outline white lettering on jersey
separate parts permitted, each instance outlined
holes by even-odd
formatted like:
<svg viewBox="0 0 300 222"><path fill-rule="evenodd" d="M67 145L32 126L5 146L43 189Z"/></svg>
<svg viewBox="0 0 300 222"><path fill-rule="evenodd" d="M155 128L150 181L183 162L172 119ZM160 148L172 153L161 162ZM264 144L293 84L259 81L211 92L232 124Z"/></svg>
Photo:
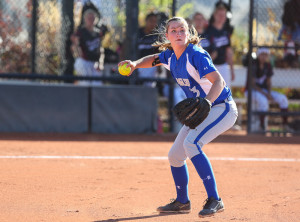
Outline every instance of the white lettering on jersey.
<svg viewBox="0 0 300 222"><path fill-rule="evenodd" d="M208 48L210 45L210 41L206 39L202 39L200 43L199 44L204 48Z"/></svg>
<svg viewBox="0 0 300 222"><path fill-rule="evenodd" d="M188 79L180 78L176 78L177 83L181 86L185 86L190 87L190 83Z"/></svg>
<svg viewBox="0 0 300 222"><path fill-rule="evenodd" d="M219 37L220 38L216 37L214 38L214 42L217 48L220 48L221 47L229 44L229 41L227 36L223 36Z"/></svg>
<svg viewBox="0 0 300 222"><path fill-rule="evenodd" d="M255 82L259 84L263 84L264 82L267 78L267 76L265 75L261 76L263 77L257 78L256 78Z"/></svg>
<svg viewBox="0 0 300 222"><path fill-rule="evenodd" d="M100 39L95 39L91 41L87 41L86 44L90 52L91 51L92 51L100 47Z"/></svg>
<svg viewBox="0 0 300 222"><path fill-rule="evenodd" d="M189 89L191 92L196 93L196 97L199 97L200 96L200 92L194 85L194 87Z"/></svg>
<svg viewBox="0 0 300 222"><path fill-rule="evenodd" d="M154 47L151 45L142 44L138 46L138 49L141 50L146 49L150 49Z"/></svg>

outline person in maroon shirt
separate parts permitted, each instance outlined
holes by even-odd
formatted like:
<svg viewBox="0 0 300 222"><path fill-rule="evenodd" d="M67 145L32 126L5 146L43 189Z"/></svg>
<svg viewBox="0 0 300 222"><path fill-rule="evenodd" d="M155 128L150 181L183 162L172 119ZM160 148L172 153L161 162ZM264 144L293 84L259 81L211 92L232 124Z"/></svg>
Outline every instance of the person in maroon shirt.
<svg viewBox="0 0 300 222"><path fill-rule="evenodd" d="M225 81L228 87L230 87L233 80L234 82L235 77L233 63L233 51L231 45L231 35L233 31L233 27L229 25L227 15L229 11L229 6L221 1L216 3L215 9L209 21L209 24L205 31L201 37L204 38L201 42L201 46L209 53L216 67L221 74Z"/></svg>
<svg viewBox="0 0 300 222"><path fill-rule="evenodd" d="M93 76L97 77L102 76L103 65L104 57L104 50L102 47L102 39L104 35L101 29L97 28L96 25L99 19L99 15L92 9L88 9L83 12L82 19L82 23L77 29L75 33L71 36L73 57L76 57L74 66L76 74L82 76ZM79 81L79 84L84 84L101 85L101 81Z"/></svg>
<svg viewBox="0 0 300 222"><path fill-rule="evenodd" d="M288 101L287 97L283 94L272 90L271 82L271 78L273 75L273 69L269 61L269 55L270 53L268 48L259 48L257 51L257 59L253 61L253 75L252 92L252 96L253 110L264 112L267 112L269 109L269 102L277 103L282 112L288 112ZM293 131L288 125L287 116L283 116L282 119L283 126L283 130L289 132ZM265 115L260 115L260 131L266 131ZM249 84L246 84L245 93L246 98L248 94L247 85Z"/></svg>

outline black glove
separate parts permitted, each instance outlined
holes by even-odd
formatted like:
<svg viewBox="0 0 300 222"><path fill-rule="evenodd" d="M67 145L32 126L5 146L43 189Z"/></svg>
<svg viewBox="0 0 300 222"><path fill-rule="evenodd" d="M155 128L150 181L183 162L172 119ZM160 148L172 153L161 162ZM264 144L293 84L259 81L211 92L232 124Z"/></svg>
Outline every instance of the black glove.
<svg viewBox="0 0 300 222"><path fill-rule="evenodd" d="M200 97L195 97L197 98L189 98L185 99L174 106L173 111L178 120L183 124L187 126L192 129L194 129L205 120L209 113L211 109L211 102L204 98Z"/></svg>

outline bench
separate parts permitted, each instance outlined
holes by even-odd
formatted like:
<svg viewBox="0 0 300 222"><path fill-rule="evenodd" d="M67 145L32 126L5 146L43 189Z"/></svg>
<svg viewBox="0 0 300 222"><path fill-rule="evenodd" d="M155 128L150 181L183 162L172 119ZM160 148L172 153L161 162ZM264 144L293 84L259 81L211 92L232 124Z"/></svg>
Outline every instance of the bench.
<svg viewBox="0 0 300 222"><path fill-rule="evenodd" d="M236 122L237 124L237 125L241 126L242 125L243 117L243 108L247 103L247 98L234 98L235 103L236 102L239 114L239 115ZM274 111L262 112L254 111L256 112L252 112L257 115L256 116L260 114L264 114L268 116L300 116L300 112L299 111L293 112L286 112ZM300 99L289 99L289 104L291 104L300 105ZM253 122L257 121L257 118L254 117L253 121L252 121L255 126L255 123ZM274 106L278 104L272 103L269 105ZM254 128L256 127L251 127ZM267 122L266 123L267 125ZM257 126L257 123L256 124Z"/></svg>
<svg viewBox="0 0 300 222"><path fill-rule="evenodd" d="M288 69L278 68L274 68L273 71L274 71L274 75L272 77L272 87L277 88L290 88L299 89L300 87L300 76L299 69L294 69L290 68ZM247 70L248 68L243 66L237 65L235 65L234 68L235 76L235 80L231 82L231 87L235 87L242 88L245 86L246 82L247 74Z"/></svg>

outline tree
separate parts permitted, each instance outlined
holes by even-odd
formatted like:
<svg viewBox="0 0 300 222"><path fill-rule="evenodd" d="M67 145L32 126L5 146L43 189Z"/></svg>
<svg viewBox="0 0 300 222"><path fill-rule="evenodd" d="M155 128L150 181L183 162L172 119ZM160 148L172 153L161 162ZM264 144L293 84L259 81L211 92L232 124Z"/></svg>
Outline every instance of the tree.
<svg viewBox="0 0 300 222"><path fill-rule="evenodd" d="M24 20L26 20L27 16L26 10L21 10L15 11L12 5L9 9L7 6L5 12L2 6L0 9L0 73L30 73L30 51L31 45L28 39L28 32L26 29ZM5 3L0 2L4 5L9 5L9 0L5 0ZM29 0L26 5L28 8L30 0Z"/></svg>

